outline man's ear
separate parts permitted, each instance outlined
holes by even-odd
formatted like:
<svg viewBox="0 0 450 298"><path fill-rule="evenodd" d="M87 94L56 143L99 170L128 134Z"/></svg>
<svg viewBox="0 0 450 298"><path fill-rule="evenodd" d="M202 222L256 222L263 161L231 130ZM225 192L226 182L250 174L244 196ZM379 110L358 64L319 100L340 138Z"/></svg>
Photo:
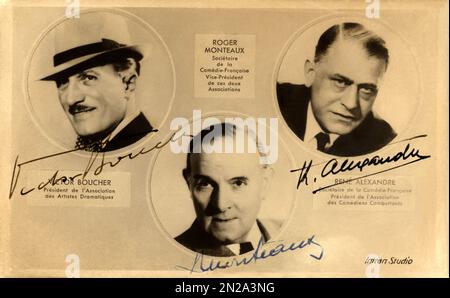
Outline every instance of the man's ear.
<svg viewBox="0 0 450 298"><path fill-rule="evenodd" d="M315 74L315 63L308 59L307 59L304 64L304 69L305 85L309 88L312 84L314 80Z"/></svg>
<svg viewBox="0 0 450 298"><path fill-rule="evenodd" d="M125 85L125 90L127 93L131 93L135 91L137 78L138 78L136 70L137 65L136 64L135 60L131 58L127 58L127 64L128 68L127 69L120 72L120 74L122 78L122 80Z"/></svg>
<svg viewBox="0 0 450 298"><path fill-rule="evenodd" d="M137 76L134 74L126 78L124 76L124 82L126 86L126 89L124 89L128 92L134 92L134 91L136 87Z"/></svg>

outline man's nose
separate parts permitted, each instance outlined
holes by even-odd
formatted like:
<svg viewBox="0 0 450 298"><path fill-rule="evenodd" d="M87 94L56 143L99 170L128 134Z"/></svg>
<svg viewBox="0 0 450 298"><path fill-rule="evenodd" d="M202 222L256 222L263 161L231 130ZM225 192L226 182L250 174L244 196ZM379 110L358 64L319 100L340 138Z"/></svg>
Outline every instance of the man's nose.
<svg viewBox="0 0 450 298"><path fill-rule="evenodd" d="M213 205L218 211L223 212L231 208L232 204L231 195L230 190L227 190L226 187L217 187L214 192L213 197L214 195L213 201Z"/></svg>
<svg viewBox="0 0 450 298"><path fill-rule="evenodd" d="M341 98L341 102L348 110L353 111L358 108L359 105L358 88L355 84L351 84L353 85L348 86L344 92Z"/></svg>
<svg viewBox="0 0 450 298"><path fill-rule="evenodd" d="M74 78L69 78L67 85L65 89L61 91L61 96L65 102L66 103L70 106L76 103L84 100L84 96L80 87L80 82Z"/></svg>

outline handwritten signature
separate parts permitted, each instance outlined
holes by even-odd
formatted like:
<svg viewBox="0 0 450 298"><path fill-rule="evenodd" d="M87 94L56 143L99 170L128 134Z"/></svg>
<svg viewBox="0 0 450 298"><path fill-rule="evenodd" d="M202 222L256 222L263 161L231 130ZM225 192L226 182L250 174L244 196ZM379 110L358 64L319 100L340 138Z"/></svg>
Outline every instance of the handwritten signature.
<svg viewBox="0 0 450 298"><path fill-rule="evenodd" d="M51 177L41 182L37 185L29 188L23 187L20 191L20 195L26 195L36 190L40 190L48 186L54 186L61 182L74 181L74 179L80 177L83 179L91 172L96 176L101 174L105 167L113 168L124 160L132 160L140 156L162 148L171 142L174 142L185 136L192 137L192 136L175 132L165 141L158 141L156 144L149 148L143 147L137 152L133 152L125 155L119 156L113 161L109 161L105 162L105 152L92 152L85 168L83 171L72 176L59 176L59 170L56 170ZM83 150L81 149L73 149L41 157L23 162L19 162L19 155L16 157L10 186L9 199L11 199L15 192L19 180L21 168L25 165L53 157L70 153L76 151ZM157 132L157 130L153 130L152 132ZM95 165L98 160L99 164Z"/></svg>
<svg viewBox="0 0 450 298"><path fill-rule="evenodd" d="M350 172L354 170L359 170L361 173L366 167L377 166L385 164L394 163L401 161L409 161L398 165L396 165L386 169L365 175L328 185L316 189L311 192L314 194L325 189L344 183L368 177L409 165L416 162L430 158L432 155L422 155L419 149L412 147L409 142L402 151L399 151L393 155L384 157L376 155L371 157L360 160L354 160L344 159L343 161L339 161L335 158L328 160L324 165L321 172L321 177L324 178L330 175L335 175L344 172ZM317 166L320 164L313 165L313 160L308 161L304 161L303 166L297 169L291 170L291 172L299 172L299 176L297 182L297 189L299 189L302 184L308 185L308 174L312 166ZM407 140L425 137L427 135L420 135Z"/></svg>
<svg viewBox="0 0 450 298"><path fill-rule="evenodd" d="M399 168L431 157L431 155L422 155L419 150L413 147L408 143L403 150L396 153L390 156L382 157L377 155L357 161L346 159L341 162L334 158L327 161L323 167L321 173L322 179L330 175L335 175L344 172L349 172L355 170L363 171L367 167L399 162L400 161L409 161L380 171L365 175L321 187L317 189L313 190L313 194L336 185L368 177ZM109 161L105 162L105 152L92 152L85 168L83 171L72 176L59 176L59 170L55 171L52 176L32 188L21 187L20 194L24 196L36 190L40 190L48 186L54 186L61 182L73 181L80 176L83 180L91 171L96 176L101 174L105 167L113 168L119 164L124 160L132 160L140 156L161 148L185 136L192 137L191 135L181 134L175 132L165 141L159 141L153 146L148 148L142 147L139 151L116 157L115 161ZM19 155L16 156L10 185L9 200L13 197L19 180L21 169L24 165L30 164L45 159L74 152L83 149L72 149L74 150L64 151L23 162L19 162ZM297 190L303 184L308 185L308 174L311 168L320 164L313 165L313 160L303 162L303 167L289 171L291 172L299 172L299 176L297 182ZM426 137L426 135L420 135L403 141ZM157 130L152 131L157 133ZM99 161L98 165L95 164Z"/></svg>
<svg viewBox="0 0 450 298"><path fill-rule="evenodd" d="M218 269L226 269L232 267L238 267L242 265L247 265L252 262L256 263L258 260L276 256L281 253L303 249L308 246L317 247L320 249L320 253L313 254L309 254L309 256L316 260L321 260L324 253L323 247L314 239L316 235L313 235L305 240L295 243L295 242L288 245L282 243L271 249L267 250L263 248L264 242L262 238L259 240L258 245L250 257L234 257L230 260L218 260L212 259L208 262L204 262L204 255L201 253L197 253L195 257L192 265L190 268L179 265L176 266L177 269L189 271L191 273L198 273L217 270ZM273 243L269 241L265 244Z"/></svg>

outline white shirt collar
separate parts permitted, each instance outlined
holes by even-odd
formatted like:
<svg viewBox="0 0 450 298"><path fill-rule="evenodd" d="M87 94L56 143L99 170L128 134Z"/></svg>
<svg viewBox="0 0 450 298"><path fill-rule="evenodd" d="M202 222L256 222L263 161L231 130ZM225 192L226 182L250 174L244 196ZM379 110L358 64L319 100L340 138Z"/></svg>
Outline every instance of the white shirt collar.
<svg viewBox="0 0 450 298"><path fill-rule="evenodd" d="M254 224L247 235L247 236L243 242L251 242L254 249L257 247L259 242L262 235L256 222ZM234 254L239 255L240 253L240 243L235 243L237 244L231 244L227 245L227 249L228 247Z"/></svg>
<svg viewBox="0 0 450 298"><path fill-rule="evenodd" d="M317 140L315 137L318 133L323 132L325 133L320 126L317 121L313 113L311 105L311 102L308 103L307 113L306 126L305 130L304 141L307 145L309 147L313 149L317 149ZM325 147L327 148L331 147L339 136L338 134L330 133L326 133L328 134L330 138L330 143Z"/></svg>

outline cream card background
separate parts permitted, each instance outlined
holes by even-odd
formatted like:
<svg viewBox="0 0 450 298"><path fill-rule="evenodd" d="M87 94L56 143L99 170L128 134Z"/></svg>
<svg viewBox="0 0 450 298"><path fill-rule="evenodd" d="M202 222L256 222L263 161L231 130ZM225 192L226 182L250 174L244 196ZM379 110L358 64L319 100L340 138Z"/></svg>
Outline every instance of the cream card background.
<svg viewBox="0 0 450 298"><path fill-rule="evenodd" d="M8 195L14 162L17 155L23 161L59 152L61 147L48 139L35 123L25 107L27 99L23 84L27 57L39 35L66 11L64 1L44 1L38 5L30 1L9 1L0 3L2 70L0 82L2 91L1 128L4 141L1 150L1 176L0 275L5 276L64 276L66 266L65 259L68 254L80 255L81 276L192 276L188 272L176 270L175 265L190 266L194 257L174 245L153 219L148 200L149 168L156 153L146 154L133 161L124 161L112 170L131 174L131 196L129 207L33 206L17 193L9 200ZM429 136L413 141L413 146L430 155L430 159L386 173L386 177L397 176L415 177L414 209L397 211L313 209L312 186L300 188L296 193L296 205L280 237L287 243L299 241L313 235L324 248L324 257L320 262L309 257L307 252L299 251L283 254L244 267L232 268L198 276L340 276L365 277L366 267L364 261L370 253L383 257L413 258L412 265L382 265L380 275L386 277L448 276L448 1L381 1L382 8L380 21L388 24L407 41L415 57L420 80L417 97L419 109L398 138L406 138L421 134ZM137 1L131 4L120 1L108 1L108 7L118 7L150 24L167 46L175 69L174 101L167 118L157 135L142 142L135 148L149 147L170 134L169 123L175 117L191 117L193 108L206 112L235 111L256 117L279 117L279 135L293 156L298 168L307 160L325 161L327 156L306 150L289 129L278 112L275 90L275 82L283 51L289 41L299 29L321 18L339 15L364 18L365 1L347 1L340 4L330 1L263 1L259 3L243 1L171 1ZM255 83L254 98L198 98L194 96L195 34L247 34L256 36L255 55ZM74 153L37 162L22 170L82 170L88 156ZM403 150L404 143L385 147L379 154L388 155ZM82 1L83 8L105 5L100 2ZM292 178L293 173L285 172L286 177ZM403 111L391 110L394 115ZM320 174L314 169L310 175Z"/></svg>

